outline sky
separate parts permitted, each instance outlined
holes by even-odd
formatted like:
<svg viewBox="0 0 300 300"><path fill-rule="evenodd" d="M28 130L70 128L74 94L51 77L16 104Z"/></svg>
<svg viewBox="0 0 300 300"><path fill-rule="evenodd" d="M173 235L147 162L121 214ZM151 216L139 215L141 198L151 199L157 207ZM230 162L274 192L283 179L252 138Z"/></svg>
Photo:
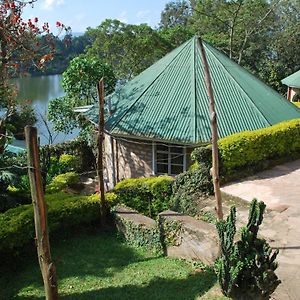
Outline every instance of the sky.
<svg viewBox="0 0 300 300"><path fill-rule="evenodd" d="M29 5L24 11L23 17L25 20L30 18L39 17L40 23L45 22L49 22L50 26L52 23L52 31L55 31L55 27L56 21L61 22L67 26L70 26L73 33L84 32L88 26L93 28L97 26L106 19L118 19L123 22L133 24L147 23L154 28L159 23L161 11L164 9L166 3L171 0L38 0L32 9Z"/></svg>

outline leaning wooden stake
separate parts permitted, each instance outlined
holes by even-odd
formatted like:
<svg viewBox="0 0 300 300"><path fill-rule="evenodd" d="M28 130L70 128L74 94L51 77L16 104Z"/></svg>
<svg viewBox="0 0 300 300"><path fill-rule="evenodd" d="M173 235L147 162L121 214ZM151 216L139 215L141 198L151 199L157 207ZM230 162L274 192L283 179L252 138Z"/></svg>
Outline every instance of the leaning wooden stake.
<svg viewBox="0 0 300 300"><path fill-rule="evenodd" d="M105 198L104 182L103 161L103 152L104 130L104 121L105 123L104 114L104 99L105 95L104 86L104 82L103 77L98 84L98 88L99 108L99 114L98 133L98 137L97 142L98 146L97 165L97 172L99 188L100 196L100 201L101 207L100 211L101 215L101 223L104 227L106 225L107 213L108 212L107 205Z"/></svg>
<svg viewBox="0 0 300 300"><path fill-rule="evenodd" d="M201 53L202 60L204 68L205 76L205 81L207 89L207 93L209 98L210 104L210 111L212 139L212 169L211 171L213 179L214 191L217 204L217 215L219 220L222 220L223 218L222 200L221 195L219 177L219 169L218 150L218 146L217 142L218 142L217 120L217 116L215 108L215 103L212 85L211 82L211 78L208 64L204 47L202 41L202 40L199 36L197 40L198 42L198 46Z"/></svg>
<svg viewBox="0 0 300 300"><path fill-rule="evenodd" d="M28 173L30 181L31 193L34 211L35 228L38 257L40 267L44 283L45 293L47 300L54 300L58 299L58 294L56 274L56 270L51 258L47 221L47 213L43 190L42 181L40 170L37 137L37 130L35 127L27 126L25 128L25 133L28 155Z"/></svg>

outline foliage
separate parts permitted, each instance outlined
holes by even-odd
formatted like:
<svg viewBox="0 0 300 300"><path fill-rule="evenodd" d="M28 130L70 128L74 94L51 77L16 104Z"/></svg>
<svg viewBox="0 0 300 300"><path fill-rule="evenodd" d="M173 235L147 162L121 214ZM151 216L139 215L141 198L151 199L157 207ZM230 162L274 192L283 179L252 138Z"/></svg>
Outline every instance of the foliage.
<svg viewBox="0 0 300 300"><path fill-rule="evenodd" d="M34 109L28 105L24 104L14 108L12 115L8 118L7 123L7 128L9 128L9 131L13 133L14 137L17 139L24 139L24 127L27 125L33 125L36 123L37 119Z"/></svg>
<svg viewBox="0 0 300 300"><path fill-rule="evenodd" d="M118 196L113 192L107 192L105 195L105 200L109 207L113 207L118 204ZM90 199L96 202L97 200L100 206L100 195L97 193L90 196L89 195L89 199Z"/></svg>
<svg viewBox="0 0 300 300"><path fill-rule="evenodd" d="M68 154L62 154L59 158L59 162L61 169L61 171L62 173L67 172L74 171L78 170L80 163L79 157L74 155Z"/></svg>
<svg viewBox="0 0 300 300"><path fill-rule="evenodd" d="M48 222L49 230L52 235L55 232L64 230L72 227L97 221L99 217L99 208L98 203L85 196L74 196L70 194L58 193L59 194L46 195L46 199L48 211ZM22 205L0 214L0 249L1 257L5 257L5 255L17 255L19 250L21 250L23 246L34 243L34 226L33 209L32 205Z"/></svg>
<svg viewBox="0 0 300 300"><path fill-rule="evenodd" d="M300 102L300 92L298 92L293 96L292 101L295 102Z"/></svg>
<svg viewBox="0 0 300 300"><path fill-rule="evenodd" d="M67 68L71 60L79 55L84 53L85 48L91 44L92 40L85 34L79 36L75 36L70 32L62 38L58 37L52 37L52 43L55 50L55 55L52 60L45 62L45 69L30 68L29 73L35 76L43 75L47 75L62 74ZM41 36L39 39L40 44L46 44L45 36ZM42 51L39 52L43 53Z"/></svg>
<svg viewBox="0 0 300 300"><path fill-rule="evenodd" d="M140 73L164 55L169 50L164 40L161 39L157 31L145 24L135 25L126 24L116 20L107 19L103 22L95 29L88 29L87 35L94 41L91 47L87 48L87 56L98 57L102 59L112 67L118 79L130 79Z"/></svg>
<svg viewBox="0 0 300 300"><path fill-rule="evenodd" d="M177 0L177 1L168 2L165 6L164 10L161 13L161 18L159 26L161 28L167 29L177 27L175 26L181 25L182 27L186 27L188 23L188 21L192 14L192 10L188 1L181 1Z"/></svg>
<svg viewBox="0 0 300 300"><path fill-rule="evenodd" d="M34 64L37 68L43 68L46 61L52 59L55 51L52 46L51 41L53 36L49 32L49 24L45 23L41 26L39 26L37 17L26 21L21 18L25 7L29 4L33 4L37 0L29 1L21 0L19 1L1 1L0 6L0 92L0 108L1 112L0 125L0 140L0 154L2 154L4 145L6 141L6 130L7 120L15 113L16 101L16 91L10 80L13 77L25 71ZM45 44L41 45L38 38L45 33ZM69 30L63 24L57 23L60 32L64 29ZM43 52L41 56L41 51Z"/></svg>
<svg viewBox="0 0 300 300"><path fill-rule="evenodd" d="M276 270L277 264L275 261L278 251L272 253L272 249L266 241L257 237L258 231L263 219L263 215L265 208L265 204L254 199L250 205L248 224L241 229L241 239L234 243L234 238L236 231L236 212L235 207L232 208L226 221L218 221L216 225L220 241L221 249L221 256L216 262L215 266L219 282L223 293L233 299L241 300L245 299L250 300L260 300L269 299L272 294L280 283L274 271Z"/></svg>
<svg viewBox="0 0 300 300"><path fill-rule="evenodd" d="M162 247L161 242L160 231L158 225L151 227L136 223L121 216L123 215L113 212L113 214L116 225L120 233L127 243L135 247L142 247L160 254L162 254Z"/></svg>
<svg viewBox="0 0 300 300"><path fill-rule="evenodd" d="M114 73L111 67L107 64L102 61L98 58L94 57L88 57L81 55L72 60L67 70L63 74L62 85L67 95L74 99L76 106L93 104L98 100L97 91L97 84L102 77L104 79L105 89L106 94L110 94L114 91L116 80Z"/></svg>
<svg viewBox="0 0 300 300"><path fill-rule="evenodd" d="M190 170L178 175L173 185L173 190L171 200L171 206L172 210L186 214L193 215L197 213L197 202L213 193L213 186L211 178L209 171L205 168L200 167L194 170Z"/></svg>
<svg viewBox="0 0 300 300"><path fill-rule="evenodd" d="M50 194L59 192L64 190L69 187L71 187L75 185L79 182L79 175L78 175L74 172L66 172L68 173L58 175L52 179L51 183L46 187L46 192Z"/></svg>
<svg viewBox="0 0 300 300"><path fill-rule="evenodd" d="M159 223L161 234L161 241L163 245L164 249L168 246L179 246L181 243L181 238L180 238L182 230L182 222L175 220L168 220L164 218L160 215L159 218Z"/></svg>
<svg viewBox="0 0 300 300"><path fill-rule="evenodd" d="M219 150L225 173L229 175L248 166L253 166L258 165L267 160L283 157L289 157L299 152L300 148L300 120L296 119L295 120L287 121L277 124L271 127L266 128L253 131L247 131L231 135L220 140L219 141Z"/></svg>
<svg viewBox="0 0 300 300"><path fill-rule="evenodd" d="M151 217L155 217L161 212L168 209L169 205L170 197L172 192L172 188L173 178L166 176L160 176L158 177L142 178L138 178L126 179L118 183L115 187L113 191L118 197L118 202L130 207L147 216Z"/></svg>
<svg viewBox="0 0 300 300"><path fill-rule="evenodd" d="M111 67L98 58L94 57L88 57L81 55L72 60L67 70L63 74L62 85L66 94L65 96L54 99L49 104L48 114L49 120L54 123L54 129L57 131L61 131L67 133L78 127L84 127L88 124L84 118L79 118L77 114L74 111L75 106L76 107L94 104L98 101L97 90L97 85L100 79L104 77L105 91L108 95L114 91L116 80L114 73Z"/></svg>

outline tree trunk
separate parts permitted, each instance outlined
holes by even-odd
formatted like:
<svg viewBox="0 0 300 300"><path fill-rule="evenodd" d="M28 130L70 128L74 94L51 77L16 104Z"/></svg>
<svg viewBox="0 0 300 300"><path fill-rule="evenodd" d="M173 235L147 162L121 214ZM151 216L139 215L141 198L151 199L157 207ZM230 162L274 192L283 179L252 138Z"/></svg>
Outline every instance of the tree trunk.
<svg viewBox="0 0 300 300"><path fill-rule="evenodd" d="M25 132L28 155L28 173L30 181L32 201L33 202L35 226L36 238L38 257L40 267L43 279L45 292L46 300L58 300L58 292L56 274L56 270L51 258L49 238L48 232L46 203L45 202L40 171L37 138L37 128L30 126L25 126Z"/></svg>
<svg viewBox="0 0 300 300"><path fill-rule="evenodd" d="M198 46L201 53L202 60L204 68L205 76L205 81L207 89L207 93L209 98L210 104L211 125L212 139L212 168L211 172L213 178L214 192L217 204L217 215L219 220L223 220L223 216L222 201L220 188L219 177L219 169L218 150L218 146L217 142L218 142L217 120L217 116L215 108L215 103L209 68L204 47L201 39L199 36L198 41Z"/></svg>

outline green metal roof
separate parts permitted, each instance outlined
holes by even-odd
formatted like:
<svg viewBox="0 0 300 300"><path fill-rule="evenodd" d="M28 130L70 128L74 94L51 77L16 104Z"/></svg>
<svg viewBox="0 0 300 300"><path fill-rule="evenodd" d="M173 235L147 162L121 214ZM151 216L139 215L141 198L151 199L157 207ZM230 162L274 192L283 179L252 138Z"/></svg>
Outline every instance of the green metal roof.
<svg viewBox="0 0 300 300"><path fill-rule="evenodd" d="M197 45L197 38L194 37L161 59L125 85L119 93L115 93L111 97L115 112L106 122L106 128L112 135L131 136L138 138L159 140L190 144L209 141L211 136L209 109L209 101L206 90L201 55ZM208 61L210 68L216 103L219 136L223 137L238 132L266 127L288 119L300 118L300 110L276 92L210 45L204 42Z"/></svg>
<svg viewBox="0 0 300 300"><path fill-rule="evenodd" d="M293 87L300 88L300 70L287 77L282 80L281 82L286 85L290 87Z"/></svg>

